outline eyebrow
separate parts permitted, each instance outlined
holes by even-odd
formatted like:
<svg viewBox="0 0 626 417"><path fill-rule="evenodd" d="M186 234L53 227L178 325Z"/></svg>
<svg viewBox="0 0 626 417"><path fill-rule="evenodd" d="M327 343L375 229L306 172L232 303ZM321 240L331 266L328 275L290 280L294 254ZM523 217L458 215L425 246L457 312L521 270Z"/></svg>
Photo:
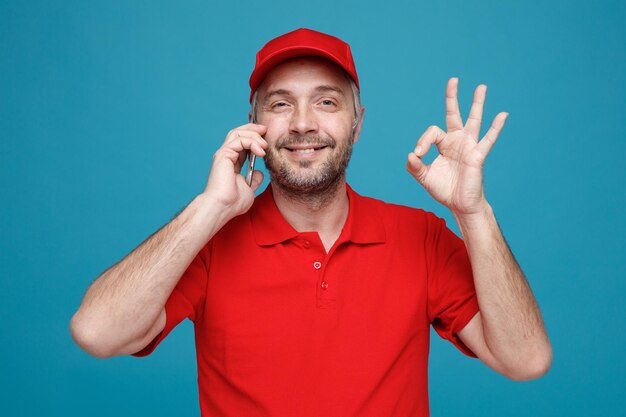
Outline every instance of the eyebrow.
<svg viewBox="0 0 626 417"><path fill-rule="evenodd" d="M285 95L287 96L292 95L291 91L284 89L278 89L268 92L266 95L263 102L266 103L274 96L279 95Z"/></svg>
<svg viewBox="0 0 626 417"><path fill-rule="evenodd" d="M345 98L345 92L340 88L336 86L332 85L320 85L313 90L318 93L331 92L335 92L339 94ZM294 94L290 90L282 89L277 89L267 93L264 99L264 103L266 103L274 96L280 95L289 96Z"/></svg>
<svg viewBox="0 0 626 417"><path fill-rule="evenodd" d="M317 87L316 87L315 91L318 92L332 92L330 91L336 92L343 96L345 96L345 95L342 89L336 86L330 85L322 85Z"/></svg>

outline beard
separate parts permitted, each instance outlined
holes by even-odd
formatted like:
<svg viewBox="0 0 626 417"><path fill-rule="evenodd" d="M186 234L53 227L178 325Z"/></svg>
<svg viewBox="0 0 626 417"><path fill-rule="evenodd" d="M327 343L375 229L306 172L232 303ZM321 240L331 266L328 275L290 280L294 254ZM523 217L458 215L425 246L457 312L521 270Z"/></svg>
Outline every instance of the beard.
<svg viewBox="0 0 626 417"><path fill-rule="evenodd" d="M345 178L345 173L351 156L353 144L353 134L348 139L339 144L332 138L325 136L291 136L280 139L266 150L265 164L270 174L271 183L277 186L282 192L295 199L308 201L315 200L328 200L338 191L337 187ZM313 144L317 147L325 145L331 152L319 167L313 167L313 161L306 160L298 161L295 168L290 161L280 155L281 149L294 145Z"/></svg>

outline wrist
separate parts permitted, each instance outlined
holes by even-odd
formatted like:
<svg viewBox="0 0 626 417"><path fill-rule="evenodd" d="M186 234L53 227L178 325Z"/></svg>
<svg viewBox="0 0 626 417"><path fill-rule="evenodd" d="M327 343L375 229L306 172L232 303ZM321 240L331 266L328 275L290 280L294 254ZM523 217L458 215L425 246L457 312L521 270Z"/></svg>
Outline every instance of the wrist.
<svg viewBox="0 0 626 417"><path fill-rule="evenodd" d="M483 200L476 208L468 212L452 212L455 219L461 231L467 230L482 229L491 223L494 218L494 213L492 208L486 200Z"/></svg>
<svg viewBox="0 0 626 417"><path fill-rule="evenodd" d="M234 216L232 213L232 208L224 204L219 200L206 193L201 193L194 198L190 204L194 218L200 223L200 227L212 229L218 230Z"/></svg>

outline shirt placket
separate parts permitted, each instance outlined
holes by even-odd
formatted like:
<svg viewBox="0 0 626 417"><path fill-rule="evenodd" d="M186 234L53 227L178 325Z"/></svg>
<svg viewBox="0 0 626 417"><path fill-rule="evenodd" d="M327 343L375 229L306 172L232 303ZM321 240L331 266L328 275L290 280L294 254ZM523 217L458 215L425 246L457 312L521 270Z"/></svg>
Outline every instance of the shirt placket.
<svg viewBox="0 0 626 417"><path fill-rule="evenodd" d="M312 272L316 282L316 308L330 308L334 306L336 301L336 296L334 284L330 279L327 266L330 254L326 254L325 250L317 233L307 233L302 236L303 240L302 247L309 252L305 257L307 264L304 268L309 268Z"/></svg>

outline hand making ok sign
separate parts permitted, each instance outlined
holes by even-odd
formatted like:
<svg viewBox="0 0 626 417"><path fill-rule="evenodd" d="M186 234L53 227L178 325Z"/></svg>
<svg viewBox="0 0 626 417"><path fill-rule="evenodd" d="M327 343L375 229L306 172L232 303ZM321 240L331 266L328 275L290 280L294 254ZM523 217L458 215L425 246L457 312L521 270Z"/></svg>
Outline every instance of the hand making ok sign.
<svg viewBox="0 0 626 417"><path fill-rule="evenodd" d="M451 78L448 82L446 90L446 132L436 126L430 126L418 141L414 151L408 155L407 169L435 199L446 206L455 214L466 215L479 212L486 202L483 191L482 170L485 159L496 141L509 113L501 112L495 117L490 128L483 138L479 141L479 137L484 103L486 95L486 85L480 85L476 88L469 116L464 126L461 118L457 96L458 92L458 78ZM428 151L432 143L436 146L439 154L431 164L426 165L421 159Z"/></svg>

